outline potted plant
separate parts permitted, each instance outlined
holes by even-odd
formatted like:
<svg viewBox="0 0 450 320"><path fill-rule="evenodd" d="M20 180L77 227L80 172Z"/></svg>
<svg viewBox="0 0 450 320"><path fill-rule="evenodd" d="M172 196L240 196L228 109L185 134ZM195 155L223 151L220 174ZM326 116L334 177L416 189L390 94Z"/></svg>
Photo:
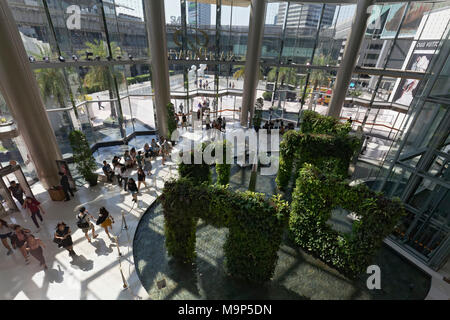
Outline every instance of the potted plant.
<svg viewBox="0 0 450 320"><path fill-rule="evenodd" d="M81 131L75 130L70 133L69 138L73 153L74 162L76 163L76 167L78 171L89 184L91 186L97 185L98 174L95 173L97 166L91 150L85 135Z"/></svg>

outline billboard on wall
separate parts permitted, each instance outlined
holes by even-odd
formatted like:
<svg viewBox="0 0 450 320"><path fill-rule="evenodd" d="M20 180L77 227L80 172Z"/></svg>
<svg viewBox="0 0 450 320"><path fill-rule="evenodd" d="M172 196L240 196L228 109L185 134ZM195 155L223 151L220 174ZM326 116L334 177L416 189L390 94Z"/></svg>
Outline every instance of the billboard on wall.
<svg viewBox="0 0 450 320"><path fill-rule="evenodd" d="M412 3L405 15L402 25L400 26L404 12L407 6L407 3L392 4L384 6L389 7L386 21L385 21L383 30L381 34L381 39L389 39L394 38L396 34L399 27L401 28L398 36L399 38L412 37L416 35L417 30L424 15L429 12L433 5L429 3Z"/></svg>
<svg viewBox="0 0 450 320"><path fill-rule="evenodd" d="M424 72L426 71L439 44L439 41L424 40L424 41L413 42L414 50L411 54L405 69L413 71ZM420 80L416 79L399 79L396 86L394 95L392 101L396 103L409 106L413 99L416 93L418 84Z"/></svg>

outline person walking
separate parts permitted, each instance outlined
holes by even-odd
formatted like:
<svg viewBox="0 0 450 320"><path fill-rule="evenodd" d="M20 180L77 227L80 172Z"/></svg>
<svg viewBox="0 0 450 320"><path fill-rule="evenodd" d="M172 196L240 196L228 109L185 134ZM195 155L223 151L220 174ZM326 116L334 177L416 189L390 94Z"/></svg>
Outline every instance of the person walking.
<svg viewBox="0 0 450 320"><path fill-rule="evenodd" d="M98 110L105 109L105 108L106 107L102 106L101 101L98 101ZM99 96L97 96L97 99L100 100Z"/></svg>
<svg viewBox="0 0 450 320"><path fill-rule="evenodd" d="M67 175L66 176L63 172L59 172L60 177L61 175L60 183L64 192L65 196L66 197L64 201L68 201L71 199L69 195L69 191L73 198L74 195L70 187L69 181Z"/></svg>
<svg viewBox="0 0 450 320"><path fill-rule="evenodd" d="M152 148L151 155L152 157L156 157L159 153L160 149L160 147L157 141L153 138L151 142L151 150Z"/></svg>
<svg viewBox="0 0 450 320"><path fill-rule="evenodd" d="M39 218L42 223L43 219L41 213L41 211L43 215L45 212L40 205L40 202L35 199L31 197L26 197L24 208L28 209L32 219L37 229L36 232L40 232L40 227L37 221L37 217Z"/></svg>
<svg viewBox="0 0 450 320"><path fill-rule="evenodd" d="M28 229L24 229L19 225L14 225L13 228L14 232L12 236L12 240L13 246L14 249L18 248L24 257L25 259L25 264L29 264L29 255L26 249L26 240L28 236L32 232Z"/></svg>
<svg viewBox="0 0 450 320"><path fill-rule="evenodd" d="M73 249L73 243L71 235L71 230L69 226L68 226L63 222L59 222L56 227L56 230L54 235L54 239L53 241L59 246L57 247L62 247L67 250L68 250L70 256L72 256L76 255L76 254Z"/></svg>
<svg viewBox="0 0 450 320"><path fill-rule="evenodd" d="M227 118L223 117L222 122L222 128L225 133L226 127L226 119Z"/></svg>
<svg viewBox="0 0 450 320"><path fill-rule="evenodd" d="M25 193L23 189L20 185L21 184L14 182L16 181L11 181L10 183L10 187L8 188L11 193L11 194L21 205L23 207L25 201L24 198L24 193Z"/></svg>
<svg viewBox="0 0 450 320"><path fill-rule="evenodd" d="M146 155L143 160L143 169L145 173L149 176L151 175L152 166L151 162L151 158L150 155Z"/></svg>
<svg viewBox="0 0 450 320"><path fill-rule="evenodd" d="M43 266L46 271L48 268L46 264L45 259L43 253L43 248L45 248L43 241L30 234L26 239L26 244L27 248L26 248L29 253L40 262L40 266Z"/></svg>
<svg viewBox="0 0 450 320"><path fill-rule="evenodd" d="M88 210L87 210L84 206L79 209L79 213L77 216L77 224L78 228L82 229L83 232L89 243L91 240L88 234L89 230L92 230L92 236L94 239L98 237L97 233L96 235L94 226L90 220L91 217L94 221L95 220L93 216L89 214Z"/></svg>
<svg viewBox="0 0 450 320"><path fill-rule="evenodd" d="M112 224L114 223L114 219L113 218L106 209L105 207L101 207L99 210L99 217L96 221L96 224L102 226L100 227L104 228L105 232L110 240L111 238L111 236L108 230L108 228L110 228L112 233Z"/></svg>
<svg viewBox="0 0 450 320"><path fill-rule="evenodd" d="M151 153L151 148L149 144L147 143L145 143L144 148L144 157L148 157Z"/></svg>
<svg viewBox="0 0 450 320"><path fill-rule="evenodd" d="M11 239L13 230L12 231L12 227L5 221L6 220L0 219L0 238L3 245L8 251L7 250L7 255L10 255L13 251L11 247L7 241L8 238L12 241Z"/></svg>
<svg viewBox="0 0 450 320"><path fill-rule="evenodd" d="M128 189L132 196L132 201L137 203L137 200L138 188L133 178L129 178L128 183Z"/></svg>
<svg viewBox="0 0 450 320"><path fill-rule="evenodd" d="M130 155L130 152L127 150L126 150L123 157L125 162L126 167L127 166L131 166L133 165L133 161Z"/></svg>
<svg viewBox="0 0 450 320"><path fill-rule="evenodd" d="M165 165L166 157L169 155L170 151L170 146L168 140L163 137L161 137L161 149L162 161L162 165Z"/></svg>
<svg viewBox="0 0 450 320"><path fill-rule="evenodd" d="M121 169L121 175L124 186L124 191L127 191L127 188L128 180L130 176L131 168L127 166L123 166Z"/></svg>
<svg viewBox="0 0 450 320"><path fill-rule="evenodd" d="M182 128L186 128L187 131L187 118L185 114L183 112L182 117Z"/></svg>
<svg viewBox="0 0 450 320"><path fill-rule="evenodd" d="M144 184L147 189L147 185L145 181L146 176L144 170L140 167L137 172L138 181L138 185L137 186L139 192L141 184Z"/></svg>
<svg viewBox="0 0 450 320"><path fill-rule="evenodd" d="M211 121L209 112L206 116L206 121L205 119L206 126L206 130L209 130L211 127Z"/></svg>
<svg viewBox="0 0 450 320"><path fill-rule="evenodd" d="M130 155L132 163L132 166L136 165L137 161L136 159L137 153L135 148L133 147L130 151Z"/></svg>
<svg viewBox="0 0 450 320"><path fill-rule="evenodd" d="M138 151L136 158L137 163L138 167L142 167L143 165L143 161L144 157L142 153L142 151Z"/></svg>

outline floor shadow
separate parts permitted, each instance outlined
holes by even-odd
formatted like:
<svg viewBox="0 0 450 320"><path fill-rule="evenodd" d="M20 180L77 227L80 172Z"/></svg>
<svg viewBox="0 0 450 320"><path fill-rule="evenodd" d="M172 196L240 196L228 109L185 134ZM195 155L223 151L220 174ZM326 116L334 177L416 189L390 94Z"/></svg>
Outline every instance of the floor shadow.
<svg viewBox="0 0 450 320"><path fill-rule="evenodd" d="M82 255L78 255L72 257L73 260L69 263L74 267L83 271L88 271L93 269L93 266L94 264L92 260L87 259Z"/></svg>
<svg viewBox="0 0 450 320"><path fill-rule="evenodd" d="M45 279L50 283L62 283L64 279L64 271L62 271L60 265L57 266L58 269L48 269L46 272L46 274Z"/></svg>
<svg viewBox="0 0 450 320"><path fill-rule="evenodd" d="M99 256L106 256L113 252L112 245L107 246L104 240L100 238L97 238L96 241L95 241L90 244L95 247L95 253Z"/></svg>

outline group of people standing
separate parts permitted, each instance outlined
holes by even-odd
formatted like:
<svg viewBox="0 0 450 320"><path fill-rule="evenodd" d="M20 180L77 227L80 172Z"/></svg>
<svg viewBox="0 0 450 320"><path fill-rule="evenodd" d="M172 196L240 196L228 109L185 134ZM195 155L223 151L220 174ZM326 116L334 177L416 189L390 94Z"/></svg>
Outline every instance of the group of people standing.
<svg viewBox="0 0 450 320"><path fill-rule="evenodd" d="M225 117L222 118L221 114L217 119L212 121L212 124L210 120L209 114L208 113L206 120L206 130L213 129L215 129L219 131L225 131L226 129L226 121Z"/></svg>
<svg viewBox="0 0 450 320"><path fill-rule="evenodd" d="M0 238L3 245L7 250L7 255L11 255L13 251L18 249L23 256L27 265L30 263L29 256L33 256L46 271L48 268L45 259L43 249L46 247L43 241L34 235L31 230L23 227L17 224L11 224L0 218ZM81 207L76 217L76 221L77 227L81 229L85 235L86 239L90 242L92 241L87 232L92 231L92 238L96 238L99 236L95 232L93 221L104 229L108 237L112 239L111 233L114 220L105 207L99 208L98 218L94 218L85 207ZM63 248L67 250L70 256L76 256L73 246L72 233L71 228L64 222L62 221L57 223L55 232L52 240L57 244L59 248Z"/></svg>
<svg viewBox="0 0 450 320"><path fill-rule="evenodd" d="M197 121L201 121L203 124L203 118L206 113L205 120L205 124L206 130L214 129L225 132L226 128L226 118L220 115L217 119L211 121L211 116L209 110L209 101L205 100L203 103L199 102L197 111L196 116ZM177 124L179 126L183 129L185 127L187 131L187 117L186 113L180 112L181 116L177 114L175 115ZM182 111L182 105L181 103L180 110ZM180 121L180 116L181 118L181 124Z"/></svg>
<svg viewBox="0 0 450 320"><path fill-rule="evenodd" d="M40 202L33 197L25 195L25 192L20 183L15 183L17 182L11 180L9 190L13 198L15 198L20 204L23 209L26 209L32 220L37 229L36 232L40 232L40 226L38 222L38 218L42 223L43 219L41 213L45 215L45 211L42 208Z"/></svg>
<svg viewBox="0 0 450 320"><path fill-rule="evenodd" d="M24 228L17 224L9 224L4 220L0 218L0 238L4 247L7 249L7 255L13 254L13 249L18 249L24 257L26 265L30 263L29 258L30 255L34 257L40 264L44 269L48 269L43 254L43 248L45 248L45 244L40 239L36 237L32 234L31 230ZM9 238L11 245L7 241Z"/></svg>
<svg viewBox="0 0 450 320"><path fill-rule="evenodd" d="M112 159L112 166L104 160L102 169L109 182L113 182L114 175L116 177L118 185L126 191L130 192L132 196L133 202L137 202L137 196L142 184L147 188L146 178L151 176L152 165L151 161L158 156L162 156L162 164L165 165L165 162L170 153L171 147L170 143L164 137L160 137L159 143L156 139L152 139L151 144L145 143L143 150L138 151L134 148L125 151L122 157L116 156ZM136 179L131 176L134 169L137 169Z"/></svg>

